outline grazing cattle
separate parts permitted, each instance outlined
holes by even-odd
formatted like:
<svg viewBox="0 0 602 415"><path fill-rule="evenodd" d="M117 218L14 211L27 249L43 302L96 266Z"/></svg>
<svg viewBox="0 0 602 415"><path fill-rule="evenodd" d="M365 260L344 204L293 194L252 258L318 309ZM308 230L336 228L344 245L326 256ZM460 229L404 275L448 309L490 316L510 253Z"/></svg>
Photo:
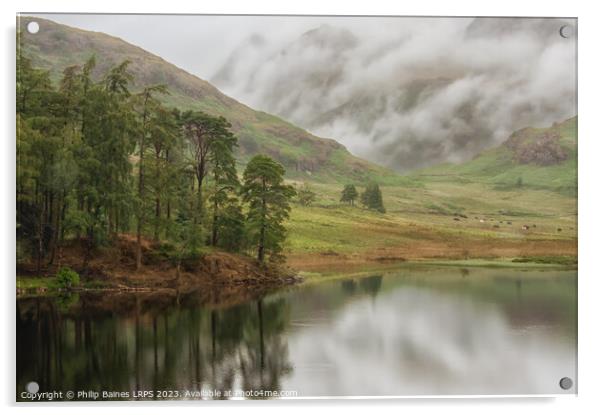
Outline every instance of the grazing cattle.
<svg viewBox="0 0 602 415"><path fill-rule="evenodd" d="M486 221L482 219L479 220L480 223L484 223Z"/></svg>
<svg viewBox="0 0 602 415"><path fill-rule="evenodd" d="M529 226L527 225L523 225L521 229L524 230L529 230Z"/></svg>
<svg viewBox="0 0 602 415"><path fill-rule="evenodd" d="M460 221L460 219L456 217L454 217L453 220L456 221Z"/></svg>

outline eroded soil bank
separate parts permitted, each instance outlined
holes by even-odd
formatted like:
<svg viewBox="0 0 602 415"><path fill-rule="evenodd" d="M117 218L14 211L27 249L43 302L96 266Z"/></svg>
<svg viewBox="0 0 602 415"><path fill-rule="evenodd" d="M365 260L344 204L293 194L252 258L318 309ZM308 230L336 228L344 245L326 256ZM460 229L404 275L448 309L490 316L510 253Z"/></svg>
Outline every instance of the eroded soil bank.
<svg viewBox="0 0 602 415"><path fill-rule="evenodd" d="M44 264L39 273L35 262L19 263L17 267L17 275L21 277L38 277L43 281L35 288L17 285L17 294L21 295L34 292L43 293L51 288L54 275L62 267L67 266L79 273L81 280L79 290L132 291L141 291L148 290L170 292L176 295L201 289L205 292L227 296L229 292L238 297L242 292L255 293L298 282L300 279L293 270L283 265L263 264L248 256L214 250L182 261L178 273L176 264L156 245L147 241L143 244L143 266L137 271L135 264L135 241L127 236L120 236L112 246L94 250L85 262L86 253L82 245L75 240L61 249L52 264Z"/></svg>

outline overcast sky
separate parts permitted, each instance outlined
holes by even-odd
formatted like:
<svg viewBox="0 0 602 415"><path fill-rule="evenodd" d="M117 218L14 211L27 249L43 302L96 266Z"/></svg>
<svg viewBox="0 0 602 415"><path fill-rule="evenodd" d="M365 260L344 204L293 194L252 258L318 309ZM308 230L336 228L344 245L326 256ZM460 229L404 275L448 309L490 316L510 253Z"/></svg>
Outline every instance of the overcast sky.
<svg viewBox="0 0 602 415"><path fill-rule="evenodd" d="M84 29L105 32L141 47L214 84L225 93L254 108L277 114L319 135L336 139L358 155L402 171L446 161L460 162L485 149L501 143L514 130L528 126L546 126L576 114L575 71L576 37L563 38L558 30L564 25L574 25L574 21L554 19L382 18L257 16L43 15L51 20Z"/></svg>

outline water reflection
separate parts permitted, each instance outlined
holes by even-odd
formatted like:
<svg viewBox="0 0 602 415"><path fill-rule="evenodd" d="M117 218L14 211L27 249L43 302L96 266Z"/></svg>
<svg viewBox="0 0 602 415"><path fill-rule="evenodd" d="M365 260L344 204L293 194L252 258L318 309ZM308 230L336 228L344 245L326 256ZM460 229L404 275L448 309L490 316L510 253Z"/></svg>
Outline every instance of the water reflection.
<svg viewBox="0 0 602 415"><path fill-rule="evenodd" d="M120 391L165 389L212 390L259 389L280 390L280 377L290 371L286 343L282 337L287 317L286 300L258 301L221 310L198 307L160 307L150 310L142 295L122 294L101 299L103 303L112 301L132 303L126 314L117 314L108 309L103 309L95 295L81 295L76 313L63 313L53 299L43 298L18 301L17 373L19 385L35 379L41 386L41 390L101 390Z"/></svg>
<svg viewBox="0 0 602 415"><path fill-rule="evenodd" d="M173 293L83 294L73 297L24 299L17 302L17 383L19 391L30 380L38 381L41 390L96 390L119 391L174 389L231 391L250 390L295 390L301 396L444 394L507 394L562 393L557 382L563 375L575 379L576 325L576 296L573 272L550 272L524 276L488 271L447 270L427 273L400 271L395 273L339 280L295 288L233 306L221 307L203 305L202 295Z"/></svg>

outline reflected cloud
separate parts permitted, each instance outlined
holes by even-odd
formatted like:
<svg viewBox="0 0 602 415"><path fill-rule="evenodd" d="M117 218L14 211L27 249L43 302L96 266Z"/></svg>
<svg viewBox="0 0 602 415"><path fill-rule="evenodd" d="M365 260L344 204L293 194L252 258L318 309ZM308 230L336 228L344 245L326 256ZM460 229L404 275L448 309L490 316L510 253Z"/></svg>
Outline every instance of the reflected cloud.
<svg viewBox="0 0 602 415"><path fill-rule="evenodd" d="M377 297L376 301L364 298L345 306L330 323L304 329L289 338L290 355L296 369L284 382L285 387L301 391L303 395L336 396L347 395L478 394L513 394L558 393L557 382L560 377L575 374L574 351L571 345L556 341L550 333L533 326L521 333L510 325L503 311L493 304L485 305L465 296L447 295L420 288L405 287Z"/></svg>

